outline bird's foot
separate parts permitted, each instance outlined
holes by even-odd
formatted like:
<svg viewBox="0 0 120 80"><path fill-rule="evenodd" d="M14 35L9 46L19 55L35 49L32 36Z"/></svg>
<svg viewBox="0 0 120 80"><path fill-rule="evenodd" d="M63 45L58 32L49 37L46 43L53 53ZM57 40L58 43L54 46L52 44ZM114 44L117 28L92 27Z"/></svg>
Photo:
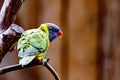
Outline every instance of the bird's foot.
<svg viewBox="0 0 120 80"><path fill-rule="evenodd" d="M50 58L46 58L48 59L43 59L42 61L42 65L43 65L48 62L49 62Z"/></svg>

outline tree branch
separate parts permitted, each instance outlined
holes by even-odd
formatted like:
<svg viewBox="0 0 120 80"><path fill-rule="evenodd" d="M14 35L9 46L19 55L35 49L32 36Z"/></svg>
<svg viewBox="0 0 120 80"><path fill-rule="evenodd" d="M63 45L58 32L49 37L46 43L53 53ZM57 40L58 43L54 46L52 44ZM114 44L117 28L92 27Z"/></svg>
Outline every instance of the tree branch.
<svg viewBox="0 0 120 80"><path fill-rule="evenodd" d="M4 1L3 6L2 3L0 5L0 10L1 8L0 15L0 34L1 32L0 37L0 63L6 53L12 49L15 43L19 38L21 34L24 30L19 26L15 24L13 24L16 18L16 15L22 4L25 0L5 0L1 1L2 2ZM13 71L22 69L38 65L43 65L44 63L44 65L53 75L55 79L56 80L60 80L60 79L55 71L50 64L48 64L49 59L45 59L43 62L35 63L37 64L32 64L22 67L22 65L18 64L5 67L1 68L0 71L0 75ZM2 5L2 9L1 7Z"/></svg>
<svg viewBox="0 0 120 80"><path fill-rule="evenodd" d="M2 7L0 14L0 27L2 30L6 30L13 22L14 24L15 18L16 20L16 15L22 4L24 0L5 0Z"/></svg>
<svg viewBox="0 0 120 80"><path fill-rule="evenodd" d="M60 78L56 72L51 65L45 62L44 65L52 74L54 76L55 80L60 80Z"/></svg>
<svg viewBox="0 0 120 80"><path fill-rule="evenodd" d="M24 30L19 26L15 24L12 24L6 31L1 34L0 35L0 63L2 59L6 53L12 49L16 41L17 41Z"/></svg>
<svg viewBox="0 0 120 80"><path fill-rule="evenodd" d="M56 80L60 80L59 76L58 75L51 65L48 63L50 59L44 59L43 62L37 62L33 64L32 63L28 65L22 67L22 65L20 64L13 65L1 68L0 71L0 75L2 75L9 72L18 70L27 68L39 65L43 65L51 72L55 79Z"/></svg>
<svg viewBox="0 0 120 80"><path fill-rule="evenodd" d="M13 24L16 18L16 15L22 4L24 0L2 0L1 2L0 0L2 7L0 13L0 64L1 62L1 61L6 53L13 47L15 43L18 39L22 32L24 31L20 26ZM2 4L3 2L3 6Z"/></svg>

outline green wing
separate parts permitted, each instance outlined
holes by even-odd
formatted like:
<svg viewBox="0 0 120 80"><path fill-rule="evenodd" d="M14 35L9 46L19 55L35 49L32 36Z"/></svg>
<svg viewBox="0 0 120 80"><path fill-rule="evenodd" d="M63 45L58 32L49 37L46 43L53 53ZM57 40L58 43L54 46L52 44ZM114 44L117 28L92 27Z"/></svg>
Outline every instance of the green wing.
<svg viewBox="0 0 120 80"><path fill-rule="evenodd" d="M37 29L31 29L33 30L29 30L23 33L21 37L18 42L18 48L17 46L18 50L18 55L20 58L20 62L19 63L23 65L26 65L30 63L37 55L42 54L45 56L45 53L48 47L49 42L49 38L48 37L44 32L40 31Z"/></svg>

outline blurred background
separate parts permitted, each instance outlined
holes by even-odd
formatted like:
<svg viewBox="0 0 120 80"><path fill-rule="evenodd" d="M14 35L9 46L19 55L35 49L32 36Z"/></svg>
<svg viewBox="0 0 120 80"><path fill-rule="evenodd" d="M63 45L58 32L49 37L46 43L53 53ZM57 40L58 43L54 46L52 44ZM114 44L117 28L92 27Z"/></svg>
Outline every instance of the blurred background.
<svg viewBox="0 0 120 80"><path fill-rule="evenodd" d="M19 10L17 18L16 23L23 27L25 30L33 28L37 28L41 23L49 22L57 24L62 29L63 33L64 33L62 38L54 40L47 52L47 54L46 58L51 58L50 63L57 72L62 80L120 80L120 0L26 0L23 4L20 10ZM50 72L44 67L42 66L35 66L37 67L33 67L26 69L20 70L8 73L0 76L0 80L52 80L54 79ZM14 51L9 53L5 56L0 65L0 67L2 67L18 63L17 51L16 50Z"/></svg>

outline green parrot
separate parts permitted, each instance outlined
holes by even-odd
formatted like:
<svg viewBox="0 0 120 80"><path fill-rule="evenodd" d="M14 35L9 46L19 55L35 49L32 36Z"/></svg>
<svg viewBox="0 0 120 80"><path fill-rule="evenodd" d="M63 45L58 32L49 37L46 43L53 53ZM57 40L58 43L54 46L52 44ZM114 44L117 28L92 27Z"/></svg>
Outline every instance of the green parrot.
<svg viewBox="0 0 120 80"><path fill-rule="evenodd" d="M46 51L48 48L50 43L56 38L62 36L62 32L58 26L52 23L43 23L45 24L41 24L40 27L39 27L36 29L31 29L24 32L23 33L21 36L21 37L18 41L17 49L18 51L18 57L20 58L19 63L19 64L23 65L21 66L27 65L33 61L35 59L42 61L45 57L46 53Z"/></svg>

